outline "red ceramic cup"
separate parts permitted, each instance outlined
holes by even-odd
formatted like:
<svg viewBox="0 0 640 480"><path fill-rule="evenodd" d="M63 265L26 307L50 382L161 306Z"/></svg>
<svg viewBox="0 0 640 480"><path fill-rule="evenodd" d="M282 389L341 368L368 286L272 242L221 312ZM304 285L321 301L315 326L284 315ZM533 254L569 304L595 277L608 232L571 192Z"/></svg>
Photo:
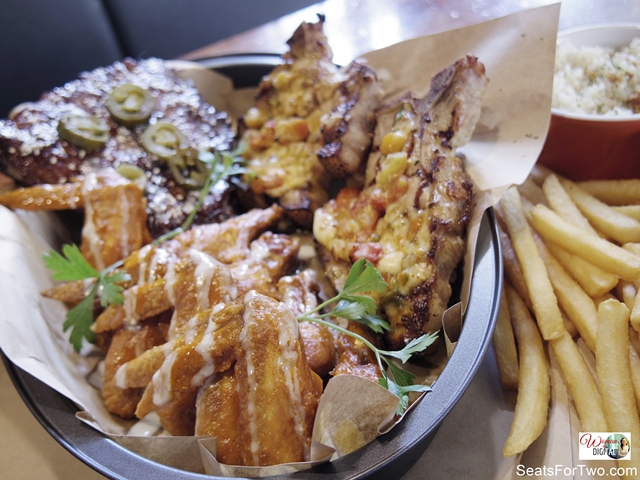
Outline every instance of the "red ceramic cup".
<svg viewBox="0 0 640 480"><path fill-rule="evenodd" d="M551 122L546 141L539 159L540 163L573 180L632 178L640 178L640 114L612 117L575 113L553 108ZM628 45L634 37L640 37L640 24L617 24L615 25L596 25L567 30L558 35L559 42L568 42L576 46L600 46L620 48Z"/></svg>

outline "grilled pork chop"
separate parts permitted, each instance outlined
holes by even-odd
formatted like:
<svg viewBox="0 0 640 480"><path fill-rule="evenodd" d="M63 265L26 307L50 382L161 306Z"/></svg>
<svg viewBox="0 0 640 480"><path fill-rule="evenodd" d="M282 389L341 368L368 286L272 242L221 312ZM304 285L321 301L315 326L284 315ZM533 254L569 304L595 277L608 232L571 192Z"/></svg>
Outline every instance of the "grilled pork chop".
<svg viewBox="0 0 640 480"><path fill-rule="evenodd" d="M248 147L244 154L249 163L251 174L244 177L254 194L278 200L293 221L301 226L310 227L313 220L313 212L328 200L327 190L331 176L341 178L351 175L359 169L370 148L374 125L372 112L379 102L381 93L374 70L355 61L342 71L332 63L332 53L322 29L324 17L316 23L302 23L288 42L290 50L284 57L284 64L279 66L261 81L256 96L256 106L248 111L243 120L247 129L242 136Z"/></svg>
<svg viewBox="0 0 640 480"><path fill-rule="evenodd" d="M409 94L379 110L373 148L367 164L365 186L362 192L352 188L343 189L338 196L316 212L314 222L314 235L323 248L328 261L327 272L337 288L341 288L351 265L360 258L366 258L378 268L389 285L388 292L381 297L381 305L393 329L386 337L392 348L400 349L407 343L425 333L436 331L451 294L450 279L464 252L466 226L469 220L472 185L464 171L461 160L455 155L456 148L469 140L479 116L481 99L487 81L483 65L474 57L466 56L433 77L429 93L421 99Z"/></svg>
<svg viewBox="0 0 640 480"><path fill-rule="evenodd" d="M187 190L177 183L167 163L146 151L142 144L142 134L148 125L124 126L111 119L107 106L107 99L114 87L129 83L148 89L155 99L155 107L148 124L160 121L173 123L185 135L190 146L205 149L230 150L234 137L230 120L225 112L220 112L203 100L192 83L179 77L159 59L149 59L136 62L131 59L81 74L80 78L44 94L39 101L23 105L11 119L0 120L0 166L4 162L7 173L22 184L64 184L96 167L117 167L121 164L136 165L147 173L147 209L149 230L154 237L178 227L190 212L197 200L198 192ZM57 129L59 121L68 114L79 115L90 115L107 123L110 130L105 146L95 151L86 151L61 139ZM219 182L212 189L194 222L201 223L226 220L233 213L229 204L230 188L226 182Z"/></svg>

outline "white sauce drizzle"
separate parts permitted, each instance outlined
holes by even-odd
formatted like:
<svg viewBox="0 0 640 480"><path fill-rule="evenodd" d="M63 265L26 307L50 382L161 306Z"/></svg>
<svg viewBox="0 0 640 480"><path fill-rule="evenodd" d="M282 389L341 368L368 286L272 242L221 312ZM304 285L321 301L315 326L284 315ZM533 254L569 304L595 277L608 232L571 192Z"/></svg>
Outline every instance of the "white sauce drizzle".
<svg viewBox="0 0 640 480"><path fill-rule="evenodd" d="M82 184L78 183L76 184L75 184L72 192L70 196L69 205L71 210L76 210L77 206L76 200L78 199L77 192L78 188L82 188Z"/></svg>
<svg viewBox="0 0 640 480"><path fill-rule="evenodd" d="M121 365L116 372L115 379L115 386L122 389L126 389L127 387L126 379L127 377L127 368L128 362Z"/></svg>
<svg viewBox="0 0 640 480"><path fill-rule="evenodd" d="M255 291L249 291L244 298L244 304L243 327L239 337L246 354L248 390L247 399L247 411L249 432L251 440L250 443L250 449L254 464L258 464L258 453L259 447L256 405L256 388L257 384L255 368L252 356L252 346L250 343L248 330L251 326L253 313L252 301L255 295Z"/></svg>
<svg viewBox="0 0 640 480"><path fill-rule="evenodd" d="M153 245L149 244L142 247L138 252L139 267L138 282L139 286L147 283L146 273L147 269L147 263L146 258Z"/></svg>
<svg viewBox="0 0 640 480"><path fill-rule="evenodd" d="M290 310L284 305L280 304L278 308L279 312L278 319L279 343L280 353L278 362L285 379L289 393L292 411L290 412L295 423L295 431L301 438L305 433L305 421L306 413L301 401L301 388L297 372L298 353L297 344L299 336L298 327L298 322L293 316Z"/></svg>
<svg viewBox="0 0 640 480"><path fill-rule="evenodd" d="M138 291L139 287L137 285L128 289L123 292L124 300L123 304L125 311L125 323L130 326L137 325L139 318L138 314L136 312Z"/></svg>
<svg viewBox="0 0 640 480"><path fill-rule="evenodd" d="M253 242L250 245L251 255L254 259L262 260L266 259L270 257L270 252L268 246L261 242Z"/></svg>
<svg viewBox="0 0 640 480"><path fill-rule="evenodd" d="M91 278L87 278L83 280L83 292L85 297L87 297L90 293L94 286L96 281L96 278L92 277Z"/></svg>
<svg viewBox="0 0 640 480"><path fill-rule="evenodd" d="M94 258L97 270L102 271L105 267L101 251L102 242L97 233L97 230L94 221L94 211L90 199L89 192L95 188L97 184L97 177L95 173L92 172L87 174L83 183L82 190L85 201L85 221L82 230L82 240L87 242L90 250Z"/></svg>
<svg viewBox="0 0 640 480"><path fill-rule="evenodd" d="M218 326L216 322L212 321L214 315L225 307L225 303L220 303L213 307L209 317L207 327L200 342L196 345L195 349L201 356L205 363L198 373L193 377L191 382L192 386L197 387L203 384L204 381L215 373L215 363L211 355L211 349L213 348L214 340L214 332L217 330Z"/></svg>
<svg viewBox="0 0 640 480"><path fill-rule="evenodd" d="M174 288L177 281L177 277L175 271L175 259L169 262L166 274L165 275L165 291L169 300L172 305L175 305L175 293Z"/></svg>
<svg viewBox="0 0 640 480"><path fill-rule="evenodd" d="M196 314L184 325L185 329L184 336L184 340L185 344L189 344L194 343L197 332L197 328L199 324L199 316L200 315Z"/></svg>
<svg viewBox="0 0 640 480"><path fill-rule="evenodd" d="M147 283L153 282L157 279L156 270L159 262L166 263L169 257L169 252L162 248L156 248L154 252L149 266L147 278Z"/></svg>
<svg viewBox="0 0 640 480"><path fill-rule="evenodd" d="M122 225L121 234L121 255L123 259L130 254L129 247L129 232L128 228L130 221L130 205L128 196L125 188L123 188L121 196Z"/></svg>
<svg viewBox="0 0 640 480"><path fill-rule="evenodd" d="M156 412L150 412L147 416L135 423L129 430L127 434L134 436L151 436L156 434L160 430L161 426L162 428L160 418Z"/></svg>
<svg viewBox="0 0 640 480"><path fill-rule="evenodd" d="M190 249L188 252L192 261L196 264L194 275L197 297L200 311L208 309L209 305L209 292L213 276L217 267L220 265L218 261L205 253Z"/></svg>
<svg viewBox="0 0 640 480"><path fill-rule="evenodd" d="M174 363L177 357L177 351L172 351L165 359L160 369L153 374L152 381L154 389L153 396L153 402L156 406L160 407L168 403L171 397L171 374Z"/></svg>

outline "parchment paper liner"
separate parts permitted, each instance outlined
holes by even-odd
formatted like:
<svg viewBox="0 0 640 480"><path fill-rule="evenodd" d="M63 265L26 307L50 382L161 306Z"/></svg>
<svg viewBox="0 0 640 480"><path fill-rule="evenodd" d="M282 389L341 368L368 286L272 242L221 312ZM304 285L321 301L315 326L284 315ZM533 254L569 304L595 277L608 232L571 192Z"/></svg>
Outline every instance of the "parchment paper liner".
<svg viewBox="0 0 640 480"><path fill-rule="evenodd" d="M479 221L485 209L496 202L509 185L523 182L538 157L548 127L559 3L524 11L474 26L408 41L365 55L368 62L385 80L386 97L390 98L408 90L424 95L433 75L467 53L475 54L485 65L490 82L485 95L481 117L471 142L459 150L466 158L466 167L473 180L476 204L471 224L465 266L472 265ZM55 232L59 227L54 217L42 213L12 212L0 207L0 294L3 306L0 321L0 347L13 363L35 376L79 405L86 412L82 415L107 434L116 435L126 433L129 423L114 418L105 411L99 392L87 384L85 377L98 360L74 354L60 330L65 311L59 303L42 297L37 293L52 286L49 273L42 264L41 253L57 243ZM346 454L397 424L393 414L395 402L384 389L362 379L337 377L329 382L318 416L318 423L330 427L314 429L314 436L335 446L337 455ZM183 69L183 74L193 76L206 99L215 105L237 114L246 111L246 92L233 92L228 81L218 79L210 83L211 73L197 68ZM349 388L357 398L381 397L376 412L380 418L373 419L370 410L353 411L350 419L345 413L349 411L342 405L351 395L333 394L334 384L338 390ZM459 312L464 314L464 301L469 295L471 269L466 267ZM463 318L454 311L447 320L446 331L458 331ZM182 438L154 437L149 442L163 443L194 442L194 437ZM448 339L447 351L453 351L456 338ZM364 425L356 418L372 417L372 422ZM245 469L241 475L269 473ZM186 469L201 472L202 466L180 466ZM326 422L333 412L339 421ZM133 439L121 440L133 447ZM243 102L242 108L235 113L234 108ZM214 96L207 86L215 85Z"/></svg>

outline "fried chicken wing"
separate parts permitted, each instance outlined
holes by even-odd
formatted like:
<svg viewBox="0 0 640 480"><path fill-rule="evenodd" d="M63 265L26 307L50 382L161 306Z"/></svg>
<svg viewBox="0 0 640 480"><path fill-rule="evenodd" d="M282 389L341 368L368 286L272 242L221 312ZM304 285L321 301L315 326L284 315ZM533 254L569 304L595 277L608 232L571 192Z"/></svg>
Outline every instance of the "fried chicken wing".
<svg viewBox="0 0 640 480"><path fill-rule="evenodd" d="M250 244L250 255L246 258L229 265L230 271L240 295L252 290L278 299L278 291L276 286L279 279L294 269L297 263L298 242L288 235L266 232Z"/></svg>
<svg viewBox="0 0 640 480"><path fill-rule="evenodd" d="M350 374L365 378L377 384L382 375L373 351L366 346L363 342L355 338L339 332L336 339L337 361L334 369L330 372L331 376L335 376L343 374ZM381 338L368 328L358 323L350 321L347 327L348 330L358 334L366 339L378 347L381 347Z"/></svg>
<svg viewBox="0 0 640 480"><path fill-rule="evenodd" d="M336 351L334 335L328 327L316 323L303 321L299 325L299 330L303 342L306 360L312 370L321 377L326 375L334 368L336 360ZM302 315L314 309L318 304L318 294L321 288L317 283L315 271L306 268L300 274L283 277L278 281L278 290L281 301L297 316Z"/></svg>
<svg viewBox="0 0 640 480"><path fill-rule="evenodd" d="M322 380L308 367L298 329L298 323L293 313L283 304L271 298L252 291L218 311L203 312L198 315L208 317L207 330L194 336L193 341L172 352L166 359L145 391L136 411L141 418L156 409L169 433L186 431L185 422L195 410L198 390L214 375L232 370L236 386L239 410L238 424L242 465L269 465L308 459L313 421L322 388ZM200 431L215 428L219 435L226 435L221 429L198 422ZM222 402L197 403L202 408L220 406ZM230 429L223 444L238 432ZM201 419L215 414L202 412ZM195 430L195 418L190 433Z"/></svg>
<svg viewBox="0 0 640 480"><path fill-rule="evenodd" d="M26 188L22 187L0 194L0 204L11 209L18 209L35 211L64 210L80 208L84 208L84 198L82 182L77 181L64 184L48 185L50 184L38 185Z"/></svg>
<svg viewBox="0 0 640 480"><path fill-rule="evenodd" d="M222 263L230 263L244 259L251 255L251 242L267 229L275 227L283 214L283 209L276 204L264 209L255 209L219 224L203 225L196 226L157 246L147 245L124 259L122 269L130 275L131 281L124 283L124 288L151 282L165 276L170 265L174 264L181 255L190 248L206 253ZM43 295L65 302L78 302L78 293L87 291L83 280L59 285L42 293Z"/></svg>
<svg viewBox="0 0 640 480"><path fill-rule="evenodd" d="M107 409L112 412L124 418L134 418L136 407L142 397L144 388L134 388L122 389L116 386L116 375L119 367L126 362L152 347L166 342L167 334L167 324L151 324L135 330L121 329L116 332L106 357L102 393Z"/></svg>
<svg viewBox="0 0 640 480"><path fill-rule="evenodd" d="M237 382L233 369L224 372L210 377L205 384L198 391L196 403L196 413L195 436L217 437L216 458L220 463L231 465L239 465L243 463L239 420L241 413Z"/></svg>
<svg viewBox="0 0 640 480"><path fill-rule="evenodd" d="M484 67L475 57L467 56L436 75L426 96L421 99L408 95L379 110L373 149L367 164L364 190L347 189L340 192L337 198L315 213L314 233L328 260L327 272L337 288L341 287L351 264L361 258L367 258L378 268L390 286L381 300L381 305L393 328L386 338L393 348L398 349L424 333L436 331L451 294L450 282L455 268L463 257L466 226L470 217L472 185L465 173L461 161L455 154L456 148L468 141L479 116L482 94L487 81L484 72Z"/></svg>

